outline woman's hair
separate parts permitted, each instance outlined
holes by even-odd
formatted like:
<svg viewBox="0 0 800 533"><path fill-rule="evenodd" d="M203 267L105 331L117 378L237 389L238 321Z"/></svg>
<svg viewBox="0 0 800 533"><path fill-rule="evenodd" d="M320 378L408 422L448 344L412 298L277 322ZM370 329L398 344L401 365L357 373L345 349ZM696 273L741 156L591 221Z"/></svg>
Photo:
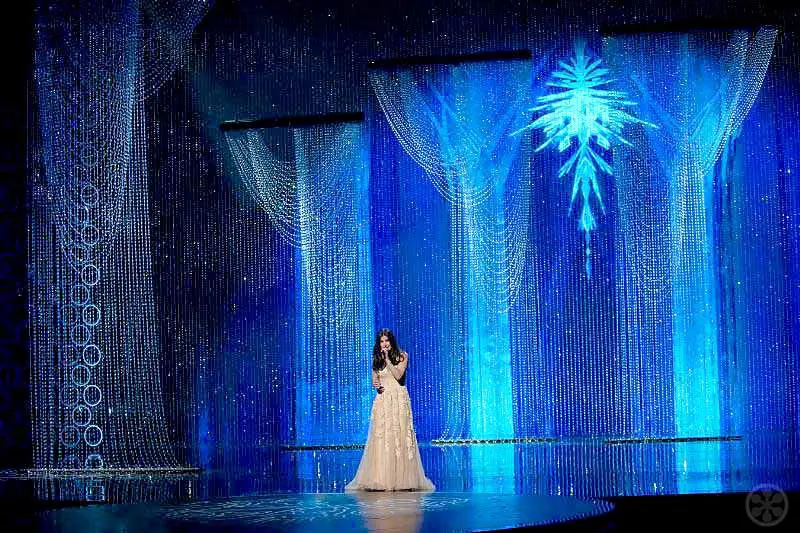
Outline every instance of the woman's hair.
<svg viewBox="0 0 800 533"><path fill-rule="evenodd" d="M393 365L397 365L405 358L398 346L394 334L388 329L384 328L379 331L376 337L373 350L373 360L372 367L376 372L384 368L385 362L382 356L380 344L382 336L386 336L390 343L390 348L388 356Z"/></svg>

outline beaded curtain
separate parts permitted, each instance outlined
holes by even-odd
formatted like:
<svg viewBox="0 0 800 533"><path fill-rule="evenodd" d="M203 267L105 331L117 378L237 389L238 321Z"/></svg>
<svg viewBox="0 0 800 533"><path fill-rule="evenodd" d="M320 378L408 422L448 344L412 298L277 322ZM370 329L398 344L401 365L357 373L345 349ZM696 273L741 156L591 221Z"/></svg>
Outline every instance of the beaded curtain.
<svg viewBox="0 0 800 533"><path fill-rule="evenodd" d="M75 6L37 6L35 71L40 132L40 171L31 175L31 318L32 408L35 467L45 469L161 468L177 465L174 449L167 432L159 364L161 352L153 279L144 101L172 76L179 60L184 58L189 35L210 4L205 2L186 2L179 6L134 1L130 2L83 2Z"/></svg>
<svg viewBox="0 0 800 533"><path fill-rule="evenodd" d="M605 6L493 8L478 4L428 9L431 21L409 20L399 6L387 5L371 26L343 25L347 7L303 13L299 23L290 7L254 7L246 13L226 4L211 12L195 36L189 64L151 98L147 121L156 314L161 324L163 394L166 425L179 462L209 466L271 465L275 446L359 445L366 433L371 343L377 327L391 327L411 356L408 386L421 441L574 436L661 437L743 434L769 421L770 431L793 431L797 424L797 327L798 186L795 180L798 112L790 34L783 34L774 51L754 33L673 39L652 51L644 43L668 39L657 34L632 37L598 36L599 19L629 22L646 11L621 14ZM496 116L507 109L483 94L512 80L505 62L400 68L395 87L386 85L386 71L366 68L370 58L530 49L518 80L521 88L501 90L526 97L515 122L516 130L553 109L530 110L559 89L546 85L574 56L576 38L586 38L586 53L609 69L613 87L635 103L629 113L655 126L628 124L620 134L631 143L595 148L613 170L596 174L603 207L590 195L595 223L591 233L581 230L581 193L572 205L573 175L558 177L570 152L544 147L548 132L536 127L515 136ZM302 182L300 144L306 156L320 162L352 161L355 174L320 163L310 174L328 184L356 176L364 191L341 225L306 235L325 236L303 247L301 218L275 216L288 206L262 190L296 193ZM661 107L713 92L723 104L690 124L717 144L695 183L686 182L687 171L674 168ZM496 179L488 173L436 173L453 135L421 126L437 123L455 101L449 124L509 152L488 163L475 158L465 166L502 173L502 183L477 203L454 195L467 179ZM246 143L218 130L224 120L363 110L366 120L343 146L339 129L252 131ZM342 189L327 188L310 220L320 222L336 207ZM684 84L663 89L675 63L685 64ZM667 185L678 176L691 186L681 196ZM718 128L736 110L744 110L736 127ZM735 82L753 98L748 102L723 97L738 91ZM754 59L763 70L763 85L749 66ZM386 102L396 103L406 116L387 113ZM669 19L670 11L648 13L648 17ZM696 316L706 317L698 334Z"/></svg>
<svg viewBox="0 0 800 533"><path fill-rule="evenodd" d="M309 47L296 61L311 95L307 102L297 102L296 91L283 96L279 87L294 87L298 76L275 75L272 97L254 104L254 109L269 109L273 100L288 102L293 111L308 112L366 110L371 134L370 216L376 327L392 324L416 362L410 370L412 401L421 405L418 430L424 439L447 440L508 436L501 426L513 416L512 436L525 437L562 435L711 436L731 433L733 424L721 404L703 411L694 428L677 430L676 411L689 385L666 380L675 364L671 351L663 346L670 337L664 319L672 311L655 296L631 296L641 286L640 278L624 281L636 264L626 265L621 251L631 248L626 233L646 230L647 226L630 222L619 214L637 209L639 198L624 197L625 205L620 205L617 179L627 180L616 161L625 157L624 147L613 152L614 178L603 177L605 211L597 210L598 223L592 237L593 270L590 278L583 271L585 249L570 212L569 196L556 180L564 159L554 152L531 153L542 140L532 131L526 139L531 203L519 294L507 310L509 317L502 333L482 333L480 321L467 322L470 295L480 299L480 292L459 281L459 263L470 255L457 244L468 224L460 223L441 171L442 137L432 117L438 120L443 94L419 85L449 69L445 64L404 69L387 88L388 75L379 69L349 71L338 79L327 75L322 67L336 52L336 45L314 49L313 34L270 25L263 38ZM530 69L538 73L528 87L531 101L545 92L544 83L560 61L571 58L573 40L502 35L502 49L530 48L533 52ZM462 355L480 344L479 353L491 354L491 343L509 342L508 359L497 374L511 393L508 403L496 400L497 386L470 390L469 372L492 376L491 362ZM418 41L413 56L456 49L468 53L480 46L455 46L449 32L436 43ZM722 38L709 37L694 55L707 64L725 62ZM617 85L639 104L636 112L650 123L660 125L634 87L622 80ZM625 132L635 142L633 151L650 150L647 128ZM699 377L690 383L711 398L721 394L718 384ZM341 36L333 40L350 56L371 57ZM764 69L771 59L771 49L762 47L748 54ZM587 52L599 58L605 52L602 40L591 40ZM472 67L488 79L497 64ZM654 326L631 332L643 314ZM488 417L493 432L479 429L479 416ZM644 299L649 312L637 311L631 299ZM683 361L685 377L697 372L692 362ZM652 209L660 209L657 190L652 192ZM247 36L247 54L253 54L254 36ZM359 74L370 81L367 90L357 84ZM398 85L418 92L397 95ZM476 44L480 38L470 40L467 27L460 38ZM326 23L308 19L305 24L312 28ZM722 72L721 78L735 78L736 73ZM741 401L728 398L724 405L736 405ZM481 89L477 74L472 91ZM473 269L479 277L481 264L472 264ZM505 281L512 287L515 276L509 275ZM609 62L621 70L612 57L602 57ZM379 40L363 47L382 47ZM646 164L659 165L657 157Z"/></svg>
<svg viewBox="0 0 800 533"><path fill-rule="evenodd" d="M621 186L617 194L623 207L637 205L620 218L626 223L620 236L630 253L622 266L635 279L644 271L650 273L645 284L633 283L634 290L643 289L650 295L644 299L630 292L631 300L621 302L632 316L648 316L648 307L659 309L653 315L672 317L659 336L666 342L667 357L656 355L657 365L667 365L674 381L669 388L673 397L675 433L680 436L718 435L722 429L720 419L728 416L719 401L729 387L738 384L737 376L725 376L732 362L718 343L723 314L719 308L722 270L716 250L727 244L716 228L726 221L714 212L714 181L727 188L727 159L730 155L729 141L735 138L761 88L773 52L777 31L766 27L757 31L711 32L677 36L666 34L608 38L607 54L616 69L626 68L628 73L622 80L642 103L642 114L661 127L639 131L650 142L637 144L650 149L646 157L637 154L619 158L630 166L617 171ZM647 216L635 198L648 188L664 191L666 200L650 206L656 208ZM747 397L741 390L730 399L730 408L736 408ZM634 330L652 329L647 318L627 326ZM638 403L636 385L625 388L633 404ZM637 228L659 228L655 234L637 235ZM631 373L635 373L636 357L630 357ZM635 341L622 345L637 350ZM633 408L630 416L641 417ZM723 155L720 170L714 170Z"/></svg>

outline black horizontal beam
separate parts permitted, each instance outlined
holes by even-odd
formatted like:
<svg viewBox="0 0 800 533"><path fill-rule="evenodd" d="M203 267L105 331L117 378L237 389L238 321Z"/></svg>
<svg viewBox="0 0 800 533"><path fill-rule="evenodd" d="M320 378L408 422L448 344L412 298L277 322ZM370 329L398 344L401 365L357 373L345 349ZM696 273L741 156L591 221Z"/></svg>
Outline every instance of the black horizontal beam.
<svg viewBox="0 0 800 533"><path fill-rule="evenodd" d="M720 435L718 436L681 437L653 437L631 438L591 438L587 439L567 437L528 437L485 439L434 439L429 443L433 446L438 446L504 444L536 444L549 443L578 444L582 443L596 445L645 444L666 444L704 442L727 442L744 440L741 435ZM281 449L287 451L338 450L362 449L365 444L344 444L342 445L315 445L311 446L293 445L281 445Z"/></svg>
<svg viewBox="0 0 800 533"><path fill-rule="evenodd" d="M558 439L550 437L520 437L518 438L506 438L484 439L433 439L431 442L432 445L440 446L449 445L472 445L495 444L530 444L550 442L556 442Z"/></svg>
<svg viewBox="0 0 800 533"><path fill-rule="evenodd" d="M688 33L708 31L723 31L746 30L752 31L764 27L778 27L774 20L766 20L758 21L751 18L747 20L715 19L697 18L678 21L659 23L648 23L601 26L600 31L601 36L632 35L650 33Z"/></svg>
<svg viewBox="0 0 800 533"><path fill-rule="evenodd" d="M514 50L509 51L483 52L479 53L456 55L428 56L410 56L397 58L376 60L369 61L368 68L373 69L389 69L423 65L446 65L477 62L528 60L532 59L532 54L530 50Z"/></svg>
<svg viewBox="0 0 800 533"><path fill-rule="evenodd" d="M222 122L219 126L222 131L235 131L251 129L278 128L286 128L312 126L341 123L364 122L364 112L354 112L352 113L333 113L321 115L289 116L248 120L235 120Z"/></svg>
<svg viewBox="0 0 800 533"><path fill-rule="evenodd" d="M741 435L731 435L727 436L690 437L653 437L631 438L605 439L604 444L649 444L672 443L705 442L718 442L739 441L743 440Z"/></svg>
<svg viewBox="0 0 800 533"><path fill-rule="evenodd" d="M345 444L341 445L281 445L279 449L290 452L313 451L321 451L325 450L328 451L345 450L362 449L366 446L363 444Z"/></svg>

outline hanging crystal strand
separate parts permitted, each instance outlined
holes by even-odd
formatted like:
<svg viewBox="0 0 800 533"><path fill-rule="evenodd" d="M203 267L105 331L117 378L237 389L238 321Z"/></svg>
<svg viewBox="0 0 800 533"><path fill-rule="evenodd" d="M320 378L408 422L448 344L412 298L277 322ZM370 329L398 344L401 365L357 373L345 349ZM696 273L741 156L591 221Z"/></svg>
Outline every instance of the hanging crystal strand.
<svg viewBox="0 0 800 533"><path fill-rule="evenodd" d="M253 197L268 215L277 229L296 249L298 293L294 312L300 325L296 332L295 368L293 377L295 444L305 445L336 442L349 445L354 435L366 430L369 412L362 408L370 393L369 384L363 378L365 348L371 345L371 284L360 283L360 279L371 279L368 233L359 214L368 212L369 175L361 125L347 123L293 128L288 132L289 143L282 144L283 154L274 154L267 144L268 130L226 133L227 141L239 172ZM245 137L249 146L242 146ZM275 191L287 191L284 196Z"/></svg>
<svg viewBox="0 0 800 533"><path fill-rule="evenodd" d="M453 273L452 295L455 307L451 315L464 338L451 342L451 347L464 346L465 352L458 374L467 376L469 405L465 407L459 432L484 438L491 432L506 436L511 434L512 402L509 395L490 411L481 387L490 384L510 392L510 332L509 313L523 269L525 254L516 251L525 249L527 240L528 201L510 203L506 188L519 144L518 138L508 144L508 134L519 126L520 107L527 97L527 91L521 89L530 79L530 63L523 61L478 61L464 64L434 64L419 68L375 69L370 72L370 80L377 99L402 148L426 171L432 185L452 206L451 224L462 224L460 228L451 227L451 269L463 269L463 273ZM444 433L449 434L457 429L448 421Z"/></svg>
<svg viewBox="0 0 800 533"><path fill-rule="evenodd" d="M71 6L40 8L37 36L36 69L43 143L41 151L49 202L33 215L42 227L52 223L55 232L37 236L55 245L50 256L38 254L39 260L57 265L56 285L47 289L52 295L45 305L52 305L59 320L53 331L57 336L58 362L45 349L32 354L43 381L34 383L34 424L50 425L43 420L56 418L56 440L37 439L37 444L52 449L37 455L39 468L83 468L87 469L171 467L176 464L166 432L157 365L158 348L154 309L146 304L153 299L149 242L119 236L129 230L149 239L148 207L135 199L146 198L147 180L135 181L140 190L132 191L132 152L145 143L146 131L134 128L134 120L144 120L141 113L134 118L134 107L142 108L143 86L155 87L147 62L142 66L142 28L149 24L151 44L159 42L160 16L171 12L171 30L183 25L173 38L184 43L209 3L193 3L191 16L181 22L179 13L136 1L102 2L85 1L75 9ZM64 400L56 403L40 403L41 389L55 387ZM165 53L158 70L166 80L178 57ZM131 363L143 373L135 383L119 369ZM127 312L133 312L127 331L115 322ZM127 402L136 397L140 398L133 409ZM149 19L144 23L141 14L146 9ZM49 384L48 372L57 377ZM123 286L111 283L121 277Z"/></svg>
<svg viewBox="0 0 800 533"><path fill-rule="evenodd" d="M773 28L761 28L754 31L710 32L706 35L648 35L609 39L607 57L631 74L620 78L638 95L645 118L661 126L657 129L644 129L666 182L623 150L619 154L630 158L622 168L626 174L645 183L626 182L619 188L624 248L627 293L621 296L631 316L624 331L627 341L624 356L634 374L642 373L642 381L630 383L631 432L676 433L680 436L718 435L721 429L718 363L722 355L719 344L719 274L713 264L712 200L710 182L712 171L729 138L747 116L760 89L771 57L776 35ZM647 421L640 405L653 402L670 415L665 423ZM671 388L645 378L658 372L675 376ZM654 198L666 197L668 202L651 204L637 188L650 188ZM700 63L710 74L701 80L694 77L692 68ZM667 352L651 343L666 336L672 340ZM654 64L649 51L655 48L668 51ZM720 43L722 53L709 54L708 43ZM668 88L666 93L650 91L650 83ZM672 317L665 325L659 316Z"/></svg>
<svg viewBox="0 0 800 533"><path fill-rule="evenodd" d="M39 467L104 468L102 397L108 393L101 363L109 348L100 332L104 331L106 314L102 299L104 261L109 243L119 228L121 207L126 197L126 167L130 157L129 136L131 120L131 96L132 56L119 31L128 27L136 12L123 6L106 25L86 21L79 30L73 27L64 33L66 41L41 42L37 66L42 94L40 98L44 144L43 154L58 245L62 253L51 258L59 267L61 288L55 302L57 313L67 319L58 345L76 357L61 358L58 382L68 400L65 407L70 411L59 417L63 425L58 431L62 447L55 457ZM43 40L49 39L51 28L45 27L40 34ZM45 417L49 406L41 406L39 419ZM76 78L75 71L85 69L87 76ZM101 19L110 14L101 11L96 15ZM66 59L59 62L57 54L65 54Z"/></svg>

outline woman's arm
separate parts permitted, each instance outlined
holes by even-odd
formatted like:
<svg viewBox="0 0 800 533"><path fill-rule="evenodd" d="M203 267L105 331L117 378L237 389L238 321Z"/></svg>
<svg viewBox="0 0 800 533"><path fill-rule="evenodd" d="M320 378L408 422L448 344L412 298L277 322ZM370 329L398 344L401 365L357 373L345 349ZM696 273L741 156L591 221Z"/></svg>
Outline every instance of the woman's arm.
<svg viewBox="0 0 800 533"><path fill-rule="evenodd" d="M379 378L377 373L373 368L372 373L372 384L374 388L379 389L381 386Z"/></svg>
<svg viewBox="0 0 800 533"><path fill-rule="evenodd" d="M401 352L403 359L396 366L392 364L390 360L389 361L387 357L387 366L395 378L398 382L403 376L406 370L408 363L408 354L404 352Z"/></svg>

